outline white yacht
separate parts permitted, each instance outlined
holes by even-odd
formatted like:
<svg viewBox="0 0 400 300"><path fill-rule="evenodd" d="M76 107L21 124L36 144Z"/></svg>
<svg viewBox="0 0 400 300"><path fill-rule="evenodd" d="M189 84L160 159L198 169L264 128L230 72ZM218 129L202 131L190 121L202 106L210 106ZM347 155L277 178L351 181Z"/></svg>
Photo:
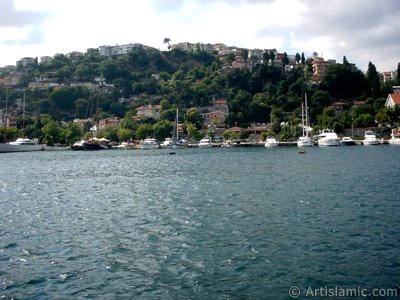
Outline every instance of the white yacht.
<svg viewBox="0 0 400 300"><path fill-rule="evenodd" d="M310 138L308 128L308 113L307 100L307 96L305 93L305 106L302 102L302 136L299 137L297 141L297 146L300 147L312 147L314 144L313 140Z"/></svg>
<svg viewBox="0 0 400 300"><path fill-rule="evenodd" d="M158 149L160 147L156 139L154 138L146 138L140 142L140 148L141 150L152 149Z"/></svg>
<svg viewBox="0 0 400 300"><path fill-rule="evenodd" d="M314 144L313 140L308 136L300 136L297 141L297 146L300 147L312 147Z"/></svg>
<svg viewBox="0 0 400 300"><path fill-rule="evenodd" d="M267 138L265 142L264 146L268 148L273 147L279 146L278 145L278 143L276 139L274 138Z"/></svg>
<svg viewBox="0 0 400 300"><path fill-rule="evenodd" d="M213 147L211 140L211 138L209 137L205 137L203 138L199 141L198 146L200 148L209 148Z"/></svg>
<svg viewBox="0 0 400 300"><path fill-rule="evenodd" d="M395 129L392 129L391 137L388 141L389 144L394 145L400 145L400 133L398 129L397 128L393 128Z"/></svg>
<svg viewBox="0 0 400 300"><path fill-rule="evenodd" d="M38 140L36 139L21 138L17 138L17 140L13 142L5 143L0 143L0 153L13 152L20 152L37 151L44 150L46 146L45 144L39 144Z"/></svg>
<svg viewBox="0 0 400 300"><path fill-rule="evenodd" d="M370 130L366 130L364 136L363 145L379 145L379 141L377 140L376 135Z"/></svg>
<svg viewBox="0 0 400 300"><path fill-rule="evenodd" d="M317 137L318 139L318 145L321 146L339 146L340 144L340 140L335 132L331 129L323 129L319 134Z"/></svg>
<svg viewBox="0 0 400 300"><path fill-rule="evenodd" d="M160 147L165 149L166 148L172 148L173 144L173 142L172 138L166 138L160 145Z"/></svg>

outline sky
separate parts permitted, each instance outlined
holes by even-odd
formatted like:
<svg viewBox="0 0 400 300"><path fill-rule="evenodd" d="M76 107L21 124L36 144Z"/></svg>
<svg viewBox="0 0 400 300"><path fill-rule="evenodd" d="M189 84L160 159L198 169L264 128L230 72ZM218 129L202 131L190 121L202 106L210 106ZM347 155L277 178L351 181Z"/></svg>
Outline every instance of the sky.
<svg viewBox="0 0 400 300"><path fill-rule="evenodd" d="M95 48L104 45L139 43L162 50L168 50L163 38L169 38L172 44L183 42L198 43L223 43L229 46L252 49L274 49L289 54L304 53L307 58L314 52L326 59L334 59L341 63L344 56L361 70L366 72L369 61L374 64L379 72L396 70L400 59L400 0L382 0L378 1L362 0L111 0L0 0L0 66L15 65L16 61L24 57L35 57L50 56L60 53L66 54L73 51L85 52L90 48Z"/></svg>

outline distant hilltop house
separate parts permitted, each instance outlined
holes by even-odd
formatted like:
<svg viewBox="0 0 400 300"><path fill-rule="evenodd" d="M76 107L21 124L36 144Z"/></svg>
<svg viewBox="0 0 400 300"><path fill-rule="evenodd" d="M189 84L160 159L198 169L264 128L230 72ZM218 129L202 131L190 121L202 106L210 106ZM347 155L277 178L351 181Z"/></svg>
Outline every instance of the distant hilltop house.
<svg viewBox="0 0 400 300"><path fill-rule="evenodd" d="M314 56L312 63L312 68L313 72L312 73L311 80L318 83L321 82L324 77L325 76L327 67L330 65L336 64L336 60L329 60L325 61L323 57Z"/></svg>
<svg viewBox="0 0 400 300"><path fill-rule="evenodd" d="M18 68L27 68L31 67L35 65L35 59L31 57L25 57L16 62L17 69Z"/></svg>
<svg viewBox="0 0 400 300"><path fill-rule="evenodd" d="M393 89L394 93L388 95L387 99L385 103L385 107L389 108L400 107L400 86L393 86Z"/></svg>
<svg viewBox="0 0 400 300"><path fill-rule="evenodd" d="M190 52L199 52L203 51L207 52L211 52L216 49L214 47L214 46L210 44L196 43L195 44L187 42L184 42L180 43L171 45L171 49L173 50L175 49L179 49L183 51Z"/></svg>
<svg viewBox="0 0 400 300"><path fill-rule="evenodd" d="M129 43L131 44L120 45L110 46L106 45L100 46L98 48L100 55L107 56L107 57L121 55L129 53L133 48L138 47L145 49L155 49L152 47L143 45L139 43Z"/></svg>
<svg viewBox="0 0 400 300"><path fill-rule="evenodd" d="M136 118L138 119L147 118L151 118L156 119L160 117L161 106L159 105L152 105L148 104L150 105L139 106L141 107L136 108L137 113L136 114Z"/></svg>

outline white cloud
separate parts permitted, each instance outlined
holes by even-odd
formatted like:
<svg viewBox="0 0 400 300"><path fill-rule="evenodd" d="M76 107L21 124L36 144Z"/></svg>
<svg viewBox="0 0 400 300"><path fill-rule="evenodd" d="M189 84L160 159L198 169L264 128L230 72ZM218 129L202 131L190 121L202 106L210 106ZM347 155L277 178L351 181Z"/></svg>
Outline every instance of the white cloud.
<svg viewBox="0 0 400 300"><path fill-rule="evenodd" d="M140 43L162 49L167 49L162 39L169 37L172 43L186 42L223 43L234 46L250 48L273 48L292 54L304 52L310 54L315 51L327 58L341 60L344 55L362 69L367 67L368 61L372 61L380 71L395 69L400 58L400 33L394 25L400 16L400 2L393 0L383 0L378 4L365 0L313 0L288 0L284 1L264 0L156 0L142 1L120 0L107 1L89 0L82 1L78 0L0 0L0 11L17 17L18 23L9 18L0 20L0 44L1 50L0 65L13 64L22 57L52 55L59 53L67 53L75 50L84 52L88 48L95 48L101 45Z"/></svg>

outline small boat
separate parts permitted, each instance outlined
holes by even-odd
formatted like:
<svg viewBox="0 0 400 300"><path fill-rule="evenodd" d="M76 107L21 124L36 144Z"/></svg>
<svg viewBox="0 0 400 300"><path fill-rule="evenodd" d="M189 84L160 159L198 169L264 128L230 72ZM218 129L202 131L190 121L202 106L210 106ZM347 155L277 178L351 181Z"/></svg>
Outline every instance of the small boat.
<svg viewBox="0 0 400 300"><path fill-rule="evenodd" d="M8 87L6 93L6 99L5 112L3 116L4 132L3 130L4 138L4 143L0 143L0 153L15 152L24 152L37 151L44 150L46 146L45 144L39 144L38 139L21 138L17 138L15 141L6 143L6 137L8 118L7 114L9 113L7 109L8 105ZM24 92L23 103L23 120L25 116L25 94Z"/></svg>
<svg viewBox="0 0 400 300"><path fill-rule="evenodd" d="M140 142L140 148L141 150L154 149L158 149L160 147L156 139L154 138L146 138Z"/></svg>
<svg viewBox="0 0 400 300"><path fill-rule="evenodd" d="M7 143L0 143L0 153L15 152L24 152L37 151L44 150L46 146L45 144L39 144L38 140L36 139L22 138L17 138L16 141L11 142Z"/></svg>
<svg viewBox="0 0 400 300"><path fill-rule="evenodd" d="M350 137L343 137L340 141L340 146L354 146L358 144Z"/></svg>
<svg viewBox="0 0 400 300"><path fill-rule="evenodd" d="M267 138L265 142L264 146L268 148L273 147L279 146L278 145L278 143L276 139L274 138Z"/></svg>
<svg viewBox="0 0 400 300"><path fill-rule="evenodd" d="M365 130L364 136L363 145L379 145L379 141L377 140L376 136L371 130L367 130L366 132Z"/></svg>
<svg viewBox="0 0 400 300"><path fill-rule="evenodd" d="M95 140L91 139L92 140L83 140L75 142L72 146L72 150L78 151L83 150L88 151L101 150L105 150L109 148L107 146L102 144Z"/></svg>
<svg viewBox="0 0 400 300"><path fill-rule="evenodd" d="M308 136L300 136L297 141L297 146L300 147L312 147L314 144L313 140Z"/></svg>
<svg viewBox="0 0 400 300"><path fill-rule="evenodd" d="M173 142L172 138L166 138L160 145L160 147L164 149L171 148L172 148L173 144Z"/></svg>
<svg viewBox="0 0 400 300"><path fill-rule="evenodd" d="M200 148L212 148L213 146L212 141L211 143L211 138L206 136L207 137L204 137L199 141L198 146Z"/></svg>
<svg viewBox="0 0 400 300"><path fill-rule="evenodd" d="M339 146L340 144L340 140L335 132L331 129L324 129L318 134L317 139L318 137L318 145L323 147L328 146Z"/></svg>
<svg viewBox="0 0 400 300"><path fill-rule="evenodd" d="M391 137L388 141L389 144L394 145L400 145L400 133L398 129L397 128L393 128L395 129L392 129Z"/></svg>

